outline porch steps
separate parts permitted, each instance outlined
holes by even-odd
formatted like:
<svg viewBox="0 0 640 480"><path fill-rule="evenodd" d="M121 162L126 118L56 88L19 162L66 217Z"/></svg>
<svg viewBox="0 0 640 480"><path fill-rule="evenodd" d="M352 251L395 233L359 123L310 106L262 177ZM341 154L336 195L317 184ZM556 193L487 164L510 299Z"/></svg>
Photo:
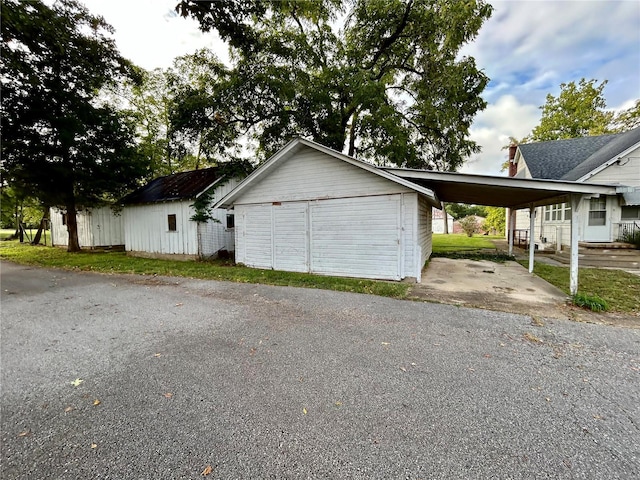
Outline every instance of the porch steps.
<svg viewBox="0 0 640 480"><path fill-rule="evenodd" d="M581 267L586 266L605 268L604 267L633 270L640 270L640 250L623 248L621 249L611 248L609 243L608 248L604 249L592 248L579 248L579 264ZM546 255L547 257L564 264L570 264L570 252L569 250Z"/></svg>

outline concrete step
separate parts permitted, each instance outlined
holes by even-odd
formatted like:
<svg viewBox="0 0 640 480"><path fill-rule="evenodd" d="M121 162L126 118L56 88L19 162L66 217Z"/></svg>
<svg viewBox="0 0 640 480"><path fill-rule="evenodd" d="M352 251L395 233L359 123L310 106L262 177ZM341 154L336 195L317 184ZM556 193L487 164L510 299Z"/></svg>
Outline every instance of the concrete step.
<svg viewBox="0 0 640 480"><path fill-rule="evenodd" d="M606 267L617 268L640 269L640 255L621 255L616 252L616 254L600 255L584 254L580 251L579 256L579 262L580 266ZM547 255L547 257L564 264L570 264L570 252L562 252L554 254Z"/></svg>

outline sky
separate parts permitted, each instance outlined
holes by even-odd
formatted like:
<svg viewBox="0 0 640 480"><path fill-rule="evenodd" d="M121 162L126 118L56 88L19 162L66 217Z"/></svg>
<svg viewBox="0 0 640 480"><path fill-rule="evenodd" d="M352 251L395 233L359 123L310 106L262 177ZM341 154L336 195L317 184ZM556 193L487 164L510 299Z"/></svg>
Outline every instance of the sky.
<svg viewBox="0 0 640 480"><path fill-rule="evenodd" d="M609 109L617 111L632 106L635 100L640 98L640 2L636 0L516 1L490 1L494 8L493 16L483 25L477 39L463 48L461 54L474 56L477 65L491 80L483 95L489 106L475 118L470 135L482 148L482 152L471 157L460 171L488 175L505 175L499 169L507 156L502 147L509 143L509 137L523 138L540 122L541 110L547 94L559 95L561 83L577 82L582 78L608 81L604 94ZM211 48L222 60L228 60L228 52L215 33L200 33L196 21L178 16L174 10L177 0L81 0L92 13L103 16L115 29L114 37L121 54L145 69L168 68L176 56L190 54L201 47Z"/></svg>

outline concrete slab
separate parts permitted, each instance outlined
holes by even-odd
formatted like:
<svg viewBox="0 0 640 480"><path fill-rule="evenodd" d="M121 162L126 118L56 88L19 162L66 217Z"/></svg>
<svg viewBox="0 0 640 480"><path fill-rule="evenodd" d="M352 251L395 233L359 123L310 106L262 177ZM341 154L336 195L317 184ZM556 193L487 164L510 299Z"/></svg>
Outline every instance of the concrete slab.
<svg viewBox="0 0 640 480"><path fill-rule="evenodd" d="M412 287L411 296L421 299L531 315L558 318L566 318L568 312L564 311L568 298L565 293L535 275L530 274L526 269L516 262L510 261L503 263L462 259L432 258L423 272L421 283Z"/></svg>

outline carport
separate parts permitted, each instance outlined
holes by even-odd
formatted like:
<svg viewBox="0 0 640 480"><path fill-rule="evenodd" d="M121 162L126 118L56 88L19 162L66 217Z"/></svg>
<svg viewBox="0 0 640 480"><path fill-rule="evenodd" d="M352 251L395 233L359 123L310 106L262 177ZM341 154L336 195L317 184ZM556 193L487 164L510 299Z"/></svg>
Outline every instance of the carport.
<svg viewBox="0 0 640 480"><path fill-rule="evenodd" d="M406 169L394 168L384 168L390 173L432 190L441 202L457 202L509 208L509 229L511 230L515 222L515 211L521 209L529 209L530 215L529 272L533 273L535 247L531 248L535 234L535 207L568 202L571 206L570 273L570 293L576 295L578 288L578 232L580 225L579 207L583 198L597 197L601 195L617 195L616 187L611 185L588 184L567 181L528 179ZM509 234L509 254L513 252L513 235Z"/></svg>

